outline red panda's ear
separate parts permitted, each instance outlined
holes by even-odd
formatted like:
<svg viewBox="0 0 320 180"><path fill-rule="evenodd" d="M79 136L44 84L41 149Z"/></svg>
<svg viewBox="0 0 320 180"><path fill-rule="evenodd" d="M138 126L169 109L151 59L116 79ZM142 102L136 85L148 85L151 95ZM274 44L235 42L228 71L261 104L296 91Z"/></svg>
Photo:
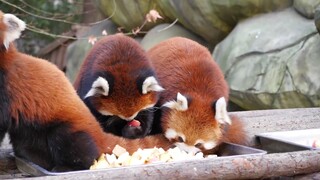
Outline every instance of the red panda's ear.
<svg viewBox="0 0 320 180"><path fill-rule="evenodd" d="M179 93L177 93L177 101L170 101L163 104L163 106L167 107L171 109L175 109L179 111L186 111L188 108L188 101L186 97Z"/></svg>
<svg viewBox="0 0 320 180"><path fill-rule="evenodd" d="M9 44L15 40L16 39L20 37L21 33L25 28L26 27L25 22L21 20L15 16L11 14L4 14L3 17L3 22L6 26L6 30L4 38L3 43L6 49L10 48L9 47Z"/></svg>
<svg viewBox="0 0 320 180"><path fill-rule="evenodd" d="M85 96L84 98L85 98L96 95L96 94L101 95L108 96L109 92L109 87L110 89L108 81L104 78L102 77L98 77L93 83L91 88Z"/></svg>
<svg viewBox="0 0 320 180"><path fill-rule="evenodd" d="M224 124L231 124L231 121L229 116L227 112L227 105L226 101L224 97L222 97L218 99L215 103L215 118L219 123Z"/></svg>
<svg viewBox="0 0 320 180"><path fill-rule="evenodd" d="M161 87L158 82L155 78L154 76L149 76L151 77L147 77L144 81L142 85L142 94L146 94L151 91L156 91L156 92L164 90L165 89Z"/></svg>

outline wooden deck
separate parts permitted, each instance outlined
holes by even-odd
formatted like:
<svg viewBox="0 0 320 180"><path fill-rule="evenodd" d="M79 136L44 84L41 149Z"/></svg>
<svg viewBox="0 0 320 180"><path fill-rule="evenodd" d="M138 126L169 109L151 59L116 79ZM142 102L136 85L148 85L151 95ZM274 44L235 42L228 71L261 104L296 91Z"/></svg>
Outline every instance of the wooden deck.
<svg viewBox="0 0 320 180"><path fill-rule="evenodd" d="M46 176L45 179L140 179L217 179L267 179L320 179L320 150L314 151L301 151L286 153L278 153L270 154L254 157L237 158L236 160L216 160L199 162L197 161L185 163L160 164L149 166L139 166L128 168L119 168L72 174L58 176ZM320 108L304 108L302 109L294 109L272 110L256 111L234 112L230 113L238 116L245 123L245 127L251 140L249 146L259 147L259 141L258 143L254 135L265 132L292 130L320 128ZM15 164L14 158L10 156L11 149L7 139L2 145L0 149L0 179L25 178L29 176L18 171ZM35 179L43 178L45 177L32 177Z"/></svg>

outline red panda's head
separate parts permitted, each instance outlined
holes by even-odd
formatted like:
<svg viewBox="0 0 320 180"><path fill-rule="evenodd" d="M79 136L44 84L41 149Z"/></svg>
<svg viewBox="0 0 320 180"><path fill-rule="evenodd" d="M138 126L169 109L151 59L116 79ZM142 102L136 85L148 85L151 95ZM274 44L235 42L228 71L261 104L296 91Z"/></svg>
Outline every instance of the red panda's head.
<svg viewBox="0 0 320 180"><path fill-rule="evenodd" d="M99 41L93 48L86 59L88 63L86 67L90 67L91 74L83 77L88 79L82 82L87 82L88 85L84 91L83 96L89 100L94 109L104 115L117 116L125 120L129 121L134 119L140 111L153 107L157 102L159 97L158 92L164 90L159 84L153 68L145 52L142 48L139 43L132 38L120 34L118 35L109 35Z"/></svg>
<svg viewBox="0 0 320 180"><path fill-rule="evenodd" d="M224 97L222 97L215 101L193 97L187 97L179 93L177 95L177 100L167 102L162 105L167 109L164 109L162 120L162 127L166 137L177 146L181 149L193 153L210 150L214 148L221 142L223 130L223 125L231 124L231 121L227 113L226 106L226 101Z"/></svg>
<svg viewBox="0 0 320 180"><path fill-rule="evenodd" d="M123 119L129 121L135 118L140 111L153 107L156 103L158 99L158 91L162 91L163 89L158 83L154 76L142 77L141 81L138 79L137 83L131 83L129 80L127 89L117 89L119 88L123 88L113 82L114 80L108 76L110 78L99 77L93 82L92 87L86 95L85 98L92 96L91 100L99 112L104 115L113 115L118 116ZM131 84L136 84L140 87L130 87ZM135 89L140 89L140 93L138 90ZM112 88L112 94L110 92Z"/></svg>
<svg viewBox="0 0 320 180"><path fill-rule="evenodd" d="M25 23L14 15L10 14L4 14L4 13L0 11L0 38L1 46L4 46L5 49L8 49L11 42L12 42L18 38L20 37L21 33L25 28L26 27Z"/></svg>

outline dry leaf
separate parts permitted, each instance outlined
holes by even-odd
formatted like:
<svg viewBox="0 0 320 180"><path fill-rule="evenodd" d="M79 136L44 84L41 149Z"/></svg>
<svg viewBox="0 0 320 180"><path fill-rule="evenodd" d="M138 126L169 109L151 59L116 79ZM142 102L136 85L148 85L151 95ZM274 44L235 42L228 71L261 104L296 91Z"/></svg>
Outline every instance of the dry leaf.
<svg viewBox="0 0 320 180"><path fill-rule="evenodd" d="M90 44L94 45L97 40L97 38L93 36L89 36L88 41Z"/></svg>
<svg viewBox="0 0 320 180"><path fill-rule="evenodd" d="M102 33L102 35L107 35L107 31L105 30L103 30Z"/></svg>
<svg viewBox="0 0 320 180"><path fill-rule="evenodd" d="M147 13L146 18L147 22L156 22L157 19L163 19L162 15L161 17L160 15L156 10L152 9L153 10L150 10L148 14Z"/></svg>

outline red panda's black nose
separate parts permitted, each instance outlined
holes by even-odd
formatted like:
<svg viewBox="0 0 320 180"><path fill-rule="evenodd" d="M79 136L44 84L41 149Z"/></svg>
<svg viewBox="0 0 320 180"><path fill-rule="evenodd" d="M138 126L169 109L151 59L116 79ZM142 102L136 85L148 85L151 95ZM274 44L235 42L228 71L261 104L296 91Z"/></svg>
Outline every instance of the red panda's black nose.
<svg viewBox="0 0 320 180"><path fill-rule="evenodd" d="M172 148L178 147L174 144L169 147Z"/></svg>

